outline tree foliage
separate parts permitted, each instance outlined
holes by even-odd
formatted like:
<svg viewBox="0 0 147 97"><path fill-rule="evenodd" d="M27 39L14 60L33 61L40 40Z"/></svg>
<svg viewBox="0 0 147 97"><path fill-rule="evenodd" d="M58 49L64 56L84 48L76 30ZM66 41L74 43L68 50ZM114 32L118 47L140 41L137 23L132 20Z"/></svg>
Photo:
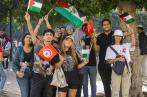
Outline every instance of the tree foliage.
<svg viewBox="0 0 147 97"><path fill-rule="evenodd" d="M55 7L56 3L59 1L67 1L70 5L74 5L83 15L88 16L98 16L102 14L106 14L106 15L114 9L116 9L118 4L119 0L35 0L43 3L43 7L41 13L39 14L35 14L37 13L30 12L31 15L34 20L38 20L38 19L46 14L51 8ZM8 17L10 12L11 12L15 19L15 23L20 23L24 22L23 16L27 10L28 2L30 0L3 0L3 2L0 2L0 21L3 20L7 20L7 16ZM55 11L51 13L50 18L51 22L55 25L57 20L61 22L66 22L66 20L59 15L55 12ZM147 4L146 0L132 0L135 1L137 3L137 7L138 9L147 8ZM130 0L125 0L127 1L129 1ZM124 0L120 0L123 1L125 1Z"/></svg>
<svg viewBox="0 0 147 97"><path fill-rule="evenodd" d="M14 11L18 6L18 1L20 0L2 0L4 1L0 2L0 22L2 19L6 19L7 16L8 18L10 11Z"/></svg>

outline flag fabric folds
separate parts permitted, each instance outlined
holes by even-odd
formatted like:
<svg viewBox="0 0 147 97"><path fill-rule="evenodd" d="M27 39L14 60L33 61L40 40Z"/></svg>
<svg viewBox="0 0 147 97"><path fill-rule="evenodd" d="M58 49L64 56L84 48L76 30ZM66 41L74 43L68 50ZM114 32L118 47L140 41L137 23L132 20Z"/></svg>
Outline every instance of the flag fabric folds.
<svg viewBox="0 0 147 97"><path fill-rule="evenodd" d="M90 49L82 49L82 58L89 59L90 55Z"/></svg>
<svg viewBox="0 0 147 97"><path fill-rule="evenodd" d="M50 44L47 45L46 45L39 51L38 55L45 60L48 61L48 62L58 54L57 50Z"/></svg>
<svg viewBox="0 0 147 97"><path fill-rule="evenodd" d="M40 13L42 7L42 3L34 1L35 0L29 0L28 6L28 10L38 13Z"/></svg>
<svg viewBox="0 0 147 97"><path fill-rule="evenodd" d="M94 25L92 20L90 20L87 25L87 26L84 31L86 33L84 34L91 35L93 32L94 34Z"/></svg>
<svg viewBox="0 0 147 97"><path fill-rule="evenodd" d="M90 55L91 47L90 42L90 38L85 38L81 41L83 42L82 46L82 50L81 55L82 53L82 58L89 59Z"/></svg>
<svg viewBox="0 0 147 97"><path fill-rule="evenodd" d="M56 6L59 7L68 8L68 2L65 2L59 1Z"/></svg>
<svg viewBox="0 0 147 97"><path fill-rule="evenodd" d="M120 19L126 23L127 24L129 24L135 22L135 20L132 16L127 13L126 13L119 15Z"/></svg>
<svg viewBox="0 0 147 97"><path fill-rule="evenodd" d="M67 19L74 25L77 27L79 27L83 24L83 20L84 21L86 17L80 17L78 12L76 8L72 6L68 7L70 8L57 7L54 9L55 11L59 13L59 14L63 16Z"/></svg>

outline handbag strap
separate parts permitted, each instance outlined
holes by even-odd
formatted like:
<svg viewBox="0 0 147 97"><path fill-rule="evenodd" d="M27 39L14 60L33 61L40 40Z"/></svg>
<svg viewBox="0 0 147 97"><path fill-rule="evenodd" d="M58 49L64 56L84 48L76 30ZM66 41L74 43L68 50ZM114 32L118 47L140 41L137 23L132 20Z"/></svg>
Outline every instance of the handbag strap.
<svg viewBox="0 0 147 97"><path fill-rule="evenodd" d="M110 47L117 56L120 55L111 45Z"/></svg>
<svg viewBox="0 0 147 97"><path fill-rule="evenodd" d="M110 47L117 56L120 55L111 45ZM130 73L129 70L128 64L126 58L124 57L125 59L125 63L127 67L129 73Z"/></svg>

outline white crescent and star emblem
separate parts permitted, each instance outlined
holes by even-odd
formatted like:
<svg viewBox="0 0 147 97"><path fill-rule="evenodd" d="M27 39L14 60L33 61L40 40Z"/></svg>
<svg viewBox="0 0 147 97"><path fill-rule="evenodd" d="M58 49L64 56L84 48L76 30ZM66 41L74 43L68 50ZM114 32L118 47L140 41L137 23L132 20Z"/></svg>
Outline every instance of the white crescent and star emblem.
<svg viewBox="0 0 147 97"><path fill-rule="evenodd" d="M52 56L52 51L50 49L46 49L43 51L43 55L48 58Z"/></svg>

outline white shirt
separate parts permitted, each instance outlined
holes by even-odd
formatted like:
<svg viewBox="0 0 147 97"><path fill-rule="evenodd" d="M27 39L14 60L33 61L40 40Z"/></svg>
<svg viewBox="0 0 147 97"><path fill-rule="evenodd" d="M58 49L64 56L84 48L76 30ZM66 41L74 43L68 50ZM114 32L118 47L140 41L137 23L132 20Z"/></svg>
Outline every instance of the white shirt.
<svg viewBox="0 0 147 97"><path fill-rule="evenodd" d="M131 51L131 43L125 43L121 45L112 45L113 48L121 55L123 55L126 59L128 63L131 62L130 49ZM111 59L115 59L116 58L116 54L115 53L110 47L108 47L106 53L105 60ZM112 63L111 65L113 65Z"/></svg>
<svg viewBox="0 0 147 97"><path fill-rule="evenodd" d="M7 42L6 47L5 45L5 50L10 50L11 48L11 42Z"/></svg>

